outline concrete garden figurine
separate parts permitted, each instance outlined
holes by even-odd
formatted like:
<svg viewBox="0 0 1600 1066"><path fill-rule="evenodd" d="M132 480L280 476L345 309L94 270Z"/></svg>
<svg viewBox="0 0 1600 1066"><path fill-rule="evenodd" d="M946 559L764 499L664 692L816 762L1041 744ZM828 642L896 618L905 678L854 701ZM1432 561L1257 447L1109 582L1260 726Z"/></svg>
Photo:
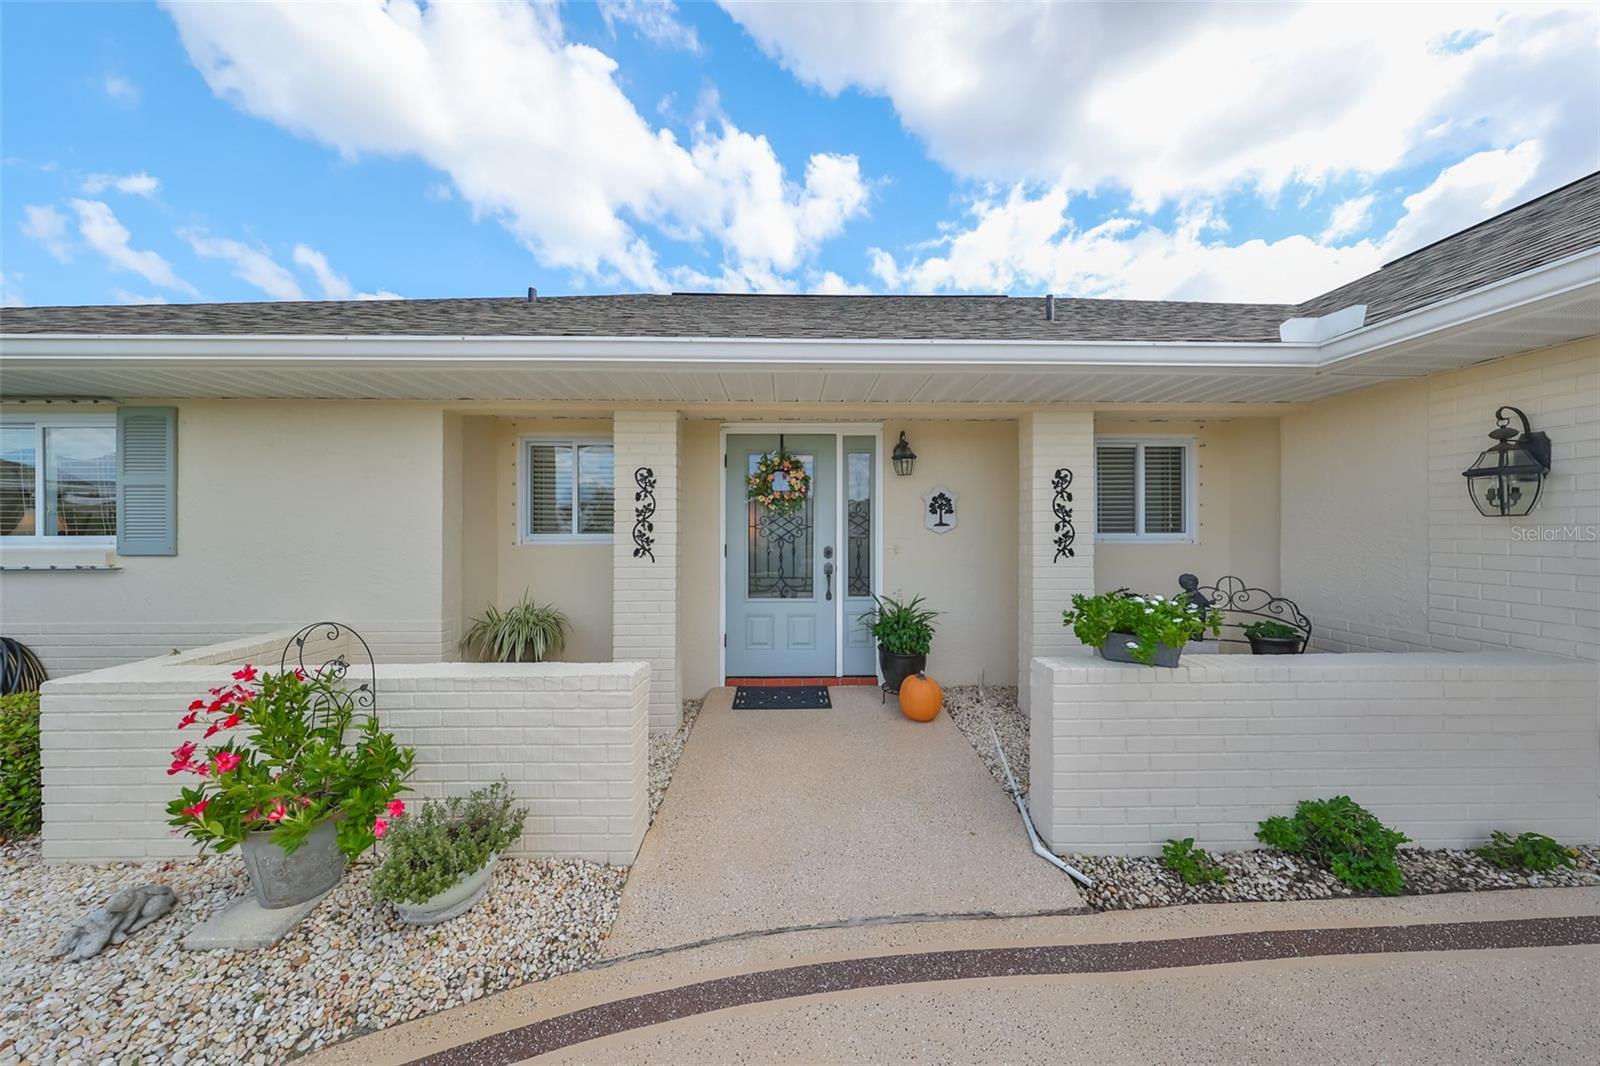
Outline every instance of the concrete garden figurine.
<svg viewBox="0 0 1600 1066"><path fill-rule="evenodd" d="M265 675L248 665L233 674L233 683L192 702L177 728L202 730L202 735L175 748L168 775L194 775L200 782L185 788L168 806L170 822L203 847L225 852L240 845L257 901L265 908L289 907L326 892L342 877L346 861L368 850L406 810L400 794L413 765L414 751L398 746L370 708L358 724L356 699L333 678L296 671Z"/></svg>
<svg viewBox="0 0 1600 1066"><path fill-rule="evenodd" d="M516 804L510 786L504 780L466 795L427 803L419 812L394 828L384 842L385 858L372 879L373 897L394 903L401 921L416 925L434 924L459 916L478 902L487 891L500 852L520 839L527 811Z"/></svg>
<svg viewBox="0 0 1600 1066"><path fill-rule="evenodd" d="M1063 621L1085 645L1097 648L1101 656L1109 661L1137 663L1149 666L1176 667L1184 645L1208 632L1219 635L1223 619L1221 612L1177 599L1167 599L1159 595L1144 596L1119 590L1115 592L1091 596L1073 595L1072 608L1063 613Z"/></svg>

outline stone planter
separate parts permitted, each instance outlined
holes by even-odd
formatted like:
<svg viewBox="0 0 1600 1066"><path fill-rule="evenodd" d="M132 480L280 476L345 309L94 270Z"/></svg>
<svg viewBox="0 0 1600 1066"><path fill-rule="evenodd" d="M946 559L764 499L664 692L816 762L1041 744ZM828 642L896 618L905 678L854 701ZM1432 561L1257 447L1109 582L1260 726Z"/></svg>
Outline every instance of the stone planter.
<svg viewBox="0 0 1600 1066"><path fill-rule="evenodd" d="M1302 637L1269 637L1259 636L1247 633L1246 637L1250 645L1252 654L1259 655L1274 655L1297 654L1300 649Z"/></svg>
<svg viewBox="0 0 1600 1066"><path fill-rule="evenodd" d="M892 694L897 694L902 682L908 677L924 671L926 666L926 655L900 655L892 653L880 645L879 650L880 666L883 674L885 691Z"/></svg>
<svg viewBox="0 0 1600 1066"><path fill-rule="evenodd" d="M272 832L255 832L246 837L240 847L256 900L263 908L274 909L288 907L310 900L328 891L340 881L346 869L346 858L337 846L336 821L330 818L316 827L294 854L286 854L276 842Z"/></svg>
<svg viewBox="0 0 1600 1066"><path fill-rule="evenodd" d="M398 916L403 922L413 925L431 925L457 917L472 907L486 894L499 854L492 852L482 868L468 875L451 887L420 904L394 903Z"/></svg>
<svg viewBox="0 0 1600 1066"><path fill-rule="evenodd" d="M1128 633L1112 633L1104 639L1098 650L1101 657L1108 661L1145 665L1132 657L1132 650L1126 646L1130 643L1137 643L1137 638ZM1164 644L1157 644L1153 665L1168 668L1175 668L1179 663L1182 652L1181 646L1177 648Z"/></svg>

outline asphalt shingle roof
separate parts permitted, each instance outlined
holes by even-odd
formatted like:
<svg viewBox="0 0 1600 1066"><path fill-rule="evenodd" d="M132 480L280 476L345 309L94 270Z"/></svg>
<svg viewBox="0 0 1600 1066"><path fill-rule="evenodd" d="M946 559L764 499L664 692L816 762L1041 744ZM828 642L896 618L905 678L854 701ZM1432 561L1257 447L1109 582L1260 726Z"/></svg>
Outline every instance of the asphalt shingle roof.
<svg viewBox="0 0 1600 1066"><path fill-rule="evenodd" d="M841 296L670 294L368 301L13 308L0 312L0 333L259 335L345 335L782 338L1274 342L1283 319L1325 314L1359 302L1368 304L1367 323L1374 323L1600 245L1600 176L1599 172L1392 262L1377 271L1299 305L1057 298L1055 320L1045 319L1044 298L991 296Z"/></svg>

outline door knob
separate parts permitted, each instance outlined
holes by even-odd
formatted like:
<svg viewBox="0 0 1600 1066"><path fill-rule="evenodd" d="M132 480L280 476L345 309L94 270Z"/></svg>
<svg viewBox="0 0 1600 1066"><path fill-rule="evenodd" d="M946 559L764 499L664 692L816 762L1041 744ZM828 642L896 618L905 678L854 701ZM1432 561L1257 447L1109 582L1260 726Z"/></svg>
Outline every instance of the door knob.
<svg viewBox="0 0 1600 1066"><path fill-rule="evenodd" d="M833 563L830 561L825 563L824 568L824 573L826 581L826 590L825 599L830 602L832 598L832 580L835 568ZM831 548L826 550L826 554L831 554Z"/></svg>

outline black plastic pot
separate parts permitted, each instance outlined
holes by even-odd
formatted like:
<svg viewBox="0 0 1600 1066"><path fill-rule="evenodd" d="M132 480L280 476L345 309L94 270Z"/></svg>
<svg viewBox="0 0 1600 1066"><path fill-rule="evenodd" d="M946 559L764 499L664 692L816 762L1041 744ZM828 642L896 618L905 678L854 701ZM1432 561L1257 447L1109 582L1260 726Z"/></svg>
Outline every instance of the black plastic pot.
<svg viewBox="0 0 1600 1066"><path fill-rule="evenodd" d="M880 645L879 650L879 659L886 691L890 693L898 693L900 686L904 679L925 670L927 657L925 654L903 655L892 653Z"/></svg>
<svg viewBox="0 0 1600 1066"><path fill-rule="evenodd" d="M1266 637L1245 633L1254 655L1275 655L1298 654L1303 637L1298 636L1290 637Z"/></svg>

